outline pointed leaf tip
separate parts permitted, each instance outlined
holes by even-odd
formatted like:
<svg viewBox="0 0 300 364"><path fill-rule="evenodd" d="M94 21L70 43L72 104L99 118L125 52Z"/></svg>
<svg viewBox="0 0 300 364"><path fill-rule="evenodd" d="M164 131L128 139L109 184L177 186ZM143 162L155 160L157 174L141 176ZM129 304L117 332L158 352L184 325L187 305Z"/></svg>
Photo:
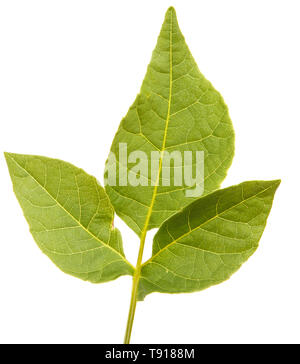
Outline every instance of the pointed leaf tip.
<svg viewBox="0 0 300 364"><path fill-rule="evenodd" d="M171 6L171 7L168 8L165 15L165 20L171 18L175 20L177 20L177 16L176 13L175 8Z"/></svg>
<svg viewBox="0 0 300 364"><path fill-rule="evenodd" d="M12 153L7 152L3 152L6 162L8 163L10 158L12 154Z"/></svg>
<svg viewBox="0 0 300 364"><path fill-rule="evenodd" d="M170 6L167 11L167 13L174 12L176 14L175 8L172 6Z"/></svg>
<svg viewBox="0 0 300 364"><path fill-rule="evenodd" d="M167 14L171 14L170 15L175 17L176 19L177 14L176 16L176 11L174 7L172 6L168 8L167 13Z"/></svg>
<svg viewBox="0 0 300 364"><path fill-rule="evenodd" d="M281 179L276 179L278 180L274 180L270 181L271 184L275 186L276 190L278 188L281 183Z"/></svg>

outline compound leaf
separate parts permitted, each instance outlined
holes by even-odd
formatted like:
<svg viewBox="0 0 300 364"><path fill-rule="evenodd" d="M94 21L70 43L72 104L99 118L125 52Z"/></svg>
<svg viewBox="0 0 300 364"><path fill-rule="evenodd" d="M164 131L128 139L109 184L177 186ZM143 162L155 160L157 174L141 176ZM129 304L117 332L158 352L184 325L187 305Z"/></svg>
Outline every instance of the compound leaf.
<svg viewBox="0 0 300 364"><path fill-rule="evenodd" d="M234 152L234 134L227 108L221 96L205 78L200 72L186 44L178 25L174 8L170 8L167 12L155 49L139 94L125 117L122 121L112 144L111 151L116 156L116 160L108 160L107 169L117 167L117 178L116 185L106 184L106 190L117 213L137 234L155 227L159 227L161 223L195 199L187 196L186 191L192 187L185 184L176 186L171 179L170 186L163 186L162 165L166 156L166 152L179 151L182 156L184 151L204 151L204 175L201 183L205 194L209 193L217 189L225 177L232 160ZM119 184L120 170L127 170L128 175L134 173L122 159L119 152L120 143L127 143L127 154L138 150L145 153L145 159L151 161L151 152L158 152L160 162L156 167L148 165L147 174L139 173L139 177L145 185L132 186ZM176 167L183 168L183 163Z"/></svg>
<svg viewBox="0 0 300 364"><path fill-rule="evenodd" d="M63 271L76 277L95 283L105 282L116 278L121 275L132 274L133 269L124 256L120 232L113 225L114 211L104 190L97 182L95 178L89 175L82 170L64 161L38 156L5 153L6 158L15 193L30 227L30 231L41 250Z"/></svg>
<svg viewBox="0 0 300 364"><path fill-rule="evenodd" d="M239 185L214 192L190 204L181 211L167 220L158 231L154 238L153 255L142 267L139 288L139 299L141 300L148 294L152 292L177 293L199 291L228 279L256 250L271 208L275 192L280 183L279 179L274 181L257 181L245 182Z"/></svg>

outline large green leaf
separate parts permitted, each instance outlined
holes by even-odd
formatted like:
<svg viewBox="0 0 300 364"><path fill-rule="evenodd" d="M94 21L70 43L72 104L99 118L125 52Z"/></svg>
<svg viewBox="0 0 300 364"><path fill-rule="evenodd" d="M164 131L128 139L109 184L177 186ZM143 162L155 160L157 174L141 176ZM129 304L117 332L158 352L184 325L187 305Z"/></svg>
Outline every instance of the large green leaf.
<svg viewBox="0 0 300 364"><path fill-rule="evenodd" d="M166 221L155 235L153 249L153 255L142 267L139 288L139 299L142 300L147 294L154 292L177 293L199 291L228 279L257 249L259 240L263 232L272 204L275 192L281 181L258 181L246 182L236 186L217 191L194 202Z"/></svg>
<svg viewBox="0 0 300 364"><path fill-rule="evenodd" d="M149 161L151 152L156 151L160 152L160 162L154 175L160 177L150 180L150 162L148 168L148 176L139 176L153 185L145 186L120 186L118 179L116 186L107 185L106 190L118 215L138 234L151 228L158 227L171 215L177 212L183 207L193 201L192 197L187 197L185 193L189 186L176 186L171 182L170 186L162 186L161 166L166 151L203 151L205 159L204 164L204 195L217 189L225 177L232 160L234 152L234 134L227 108L221 96L203 76L200 72L186 44L178 25L174 8L170 8L167 12L155 49L139 94L123 120L115 137L111 149L116 156L117 167L131 169L125 166L119 155L119 143L127 143L128 154L137 150L145 152ZM108 169L114 165L115 161L108 161Z"/></svg>
<svg viewBox="0 0 300 364"><path fill-rule="evenodd" d="M24 155L5 153L7 163L16 195L30 226L30 230L39 247L61 270L76 277L96 283L103 282L114 279L121 275L132 274L134 270L124 257L121 235L113 226L114 211L104 190L97 182L95 178L87 174L83 170L63 161L38 156Z"/></svg>

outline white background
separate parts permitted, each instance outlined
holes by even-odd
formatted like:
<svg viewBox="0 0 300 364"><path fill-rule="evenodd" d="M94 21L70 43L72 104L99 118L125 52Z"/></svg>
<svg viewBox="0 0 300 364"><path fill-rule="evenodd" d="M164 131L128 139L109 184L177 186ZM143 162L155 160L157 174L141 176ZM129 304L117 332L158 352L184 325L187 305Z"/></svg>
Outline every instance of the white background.
<svg viewBox="0 0 300 364"><path fill-rule="evenodd" d="M229 107L236 134L236 155L223 186L227 186L251 179L282 179L266 229L257 252L229 281L199 293L176 295L153 294L138 304L132 338L133 343L299 343L300 271L299 154L300 110L299 1L236 0L154 1L137 0L83 1L2 1L0 6L0 151L43 155L68 161L82 168L102 181L103 168L115 131L138 92L167 8L171 5L175 6L182 31L201 71L221 93ZM13 193L3 154L0 158L0 206L1 236L0 263L0 343L115 343L123 341L132 280L127 276L106 284L94 285L78 280L59 271L47 257L40 252L29 233L27 225ZM138 239L118 217L115 223L122 231L126 254L131 262L136 262ZM149 235L145 258L150 255L152 231Z"/></svg>

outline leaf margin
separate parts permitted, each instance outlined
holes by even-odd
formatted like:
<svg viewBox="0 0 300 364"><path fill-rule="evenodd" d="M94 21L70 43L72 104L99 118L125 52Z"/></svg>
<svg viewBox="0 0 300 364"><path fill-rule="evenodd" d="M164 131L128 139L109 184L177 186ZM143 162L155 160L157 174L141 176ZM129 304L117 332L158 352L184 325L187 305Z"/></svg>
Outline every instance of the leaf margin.
<svg viewBox="0 0 300 364"><path fill-rule="evenodd" d="M113 225L114 210L109 198L106 193L104 188L100 184L95 177L89 174L82 169L68 162L61 160L38 155L22 154L4 152L4 156L6 160L12 184L14 194L18 201L26 221L29 226L31 234L36 243L42 252L51 260L53 264L66 274L67 274L85 281L89 281L92 283L102 283L114 280L123 275L133 275L135 269L132 265L126 258L124 254L121 234L119 230L115 227ZM51 257L51 253L47 254L47 249L43 249L41 244L34 235L31 230L31 225L29 220L23 207L17 192L13 172L10 165L11 162L15 164L19 168L20 168L29 176L34 180L34 182L42 188L50 198L54 200L56 204L64 210L74 221L80 227L95 240L102 244L103 246L122 258L123 263L127 264L127 273L116 274L114 278L98 281L87 278L89 274L97 273L95 271L87 272L87 277L85 277L83 272L77 272L64 269ZM37 158L60 163L83 173L89 178L93 179L97 188L100 188L105 195L112 211L112 219L108 243L103 241L89 230L75 217L57 201L51 193L47 190L24 168L13 158L13 156L29 158ZM120 251L118 251L111 245L110 240L113 236L120 241L116 243L121 246ZM82 252L78 252L79 255Z"/></svg>
<svg viewBox="0 0 300 364"><path fill-rule="evenodd" d="M221 283L229 279L250 257L257 249L259 246L259 242L266 226L269 215L273 204L274 198L275 193L281 182L278 178L277 180L265 181L247 181L239 184L215 191L193 202L182 210L165 221L155 235L153 241L153 247L152 256L146 261L142 264L140 281L138 295L138 300L142 302L148 294L156 292L173 294L186 293L190 293L194 292L201 291L210 287ZM253 196L248 199L254 198L260 194L264 193L269 189L274 188L268 212L266 214L264 222L261 226L261 230L260 235L257 240L257 245L252 247L246 251L244 253L249 254L243 262L224 279L217 281L214 283L210 284L206 287L200 289L196 288L192 290L175 292L176 291L162 291L154 289L147 292L145 288L143 288L143 284L142 280L146 278L143 274L143 269L157 257L162 251L167 250L169 246L176 244L176 242L184 236L179 237L170 243L165 245L162 249L156 252L155 247L155 241L164 227L171 222L177 218L195 205L200 202L210 198L214 195L220 194L224 191L228 191L231 189L236 188L248 183L271 183L266 189L259 192L254 196ZM240 203L244 203L247 199L240 202ZM169 270L165 267L166 271ZM151 281L149 286L151 287ZM244 252L239 252L241 254ZM213 254L217 253L212 252ZM217 216L213 217L216 218Z"/></svg>

